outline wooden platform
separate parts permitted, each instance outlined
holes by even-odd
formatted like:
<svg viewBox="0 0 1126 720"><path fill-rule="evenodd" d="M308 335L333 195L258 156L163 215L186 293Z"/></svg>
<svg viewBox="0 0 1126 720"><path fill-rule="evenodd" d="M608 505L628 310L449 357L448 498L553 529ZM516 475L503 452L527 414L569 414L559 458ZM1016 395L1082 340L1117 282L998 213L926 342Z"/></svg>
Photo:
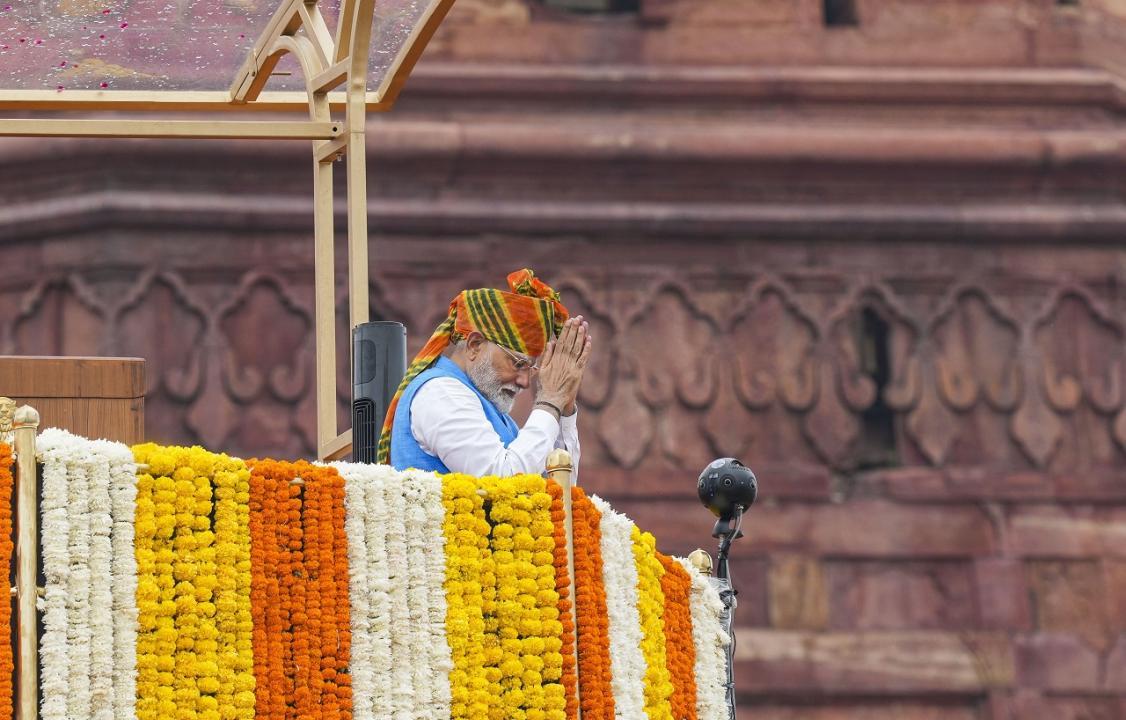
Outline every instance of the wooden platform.
<svg viewBox="0 0 1126 720"><path fill-rule="evenodd" d="M133 445L144 441L144 360L139 358L6 356L0 356L0 395L38 409L41 419L40 428L59 427L88 438L102 438Z"/></svg>

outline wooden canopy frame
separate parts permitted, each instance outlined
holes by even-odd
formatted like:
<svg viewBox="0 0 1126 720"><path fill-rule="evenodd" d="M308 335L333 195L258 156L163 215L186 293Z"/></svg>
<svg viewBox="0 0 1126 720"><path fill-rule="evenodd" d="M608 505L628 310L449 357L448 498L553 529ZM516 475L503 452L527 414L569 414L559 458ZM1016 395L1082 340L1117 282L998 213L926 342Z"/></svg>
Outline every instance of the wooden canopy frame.
<svg viewBox="0 0 1126 720"><path fill-rule="evenodd" d="M71 90L64 94L46 90L0 90L0 110L69 112L82 113L82 118L0 119L0 136L231 139L287 139L312 141L314 179L316 402L317 454L320 459L337 459L352 450L352 430L338 433L335 398L336 374L334 267L333 162L342 159L347 163L348 284L350 326L354 327L369 320L367 197L366 192L366 112L389 110L426 45L455 0L430 0L377 87L368 89L368 69L376 0L342 0L335 34L328 27L315 0L282 0L237 72L228 91ZM306 92L266 92L265 86L279 60L288 53L300 64ZM205 119L191 120L148 117L103 119L98 112L199 112L211 115ZM307 111L308 120L271 120L254 118L260 111L289 112ZM251 114L251 119L232 120L215 117L221 113Z"/></svg>

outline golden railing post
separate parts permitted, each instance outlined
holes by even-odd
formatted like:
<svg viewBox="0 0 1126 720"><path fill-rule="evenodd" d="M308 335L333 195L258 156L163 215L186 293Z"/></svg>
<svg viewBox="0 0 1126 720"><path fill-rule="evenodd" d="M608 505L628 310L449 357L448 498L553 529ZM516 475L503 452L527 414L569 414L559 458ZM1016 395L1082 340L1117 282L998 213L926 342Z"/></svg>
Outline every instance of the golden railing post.
<svg viewBox="0 0 1126 720"><path fill-rule="evenodd" d="M37 518L38 514L36 440L40 417L35 409L25 405L16 410L13 420L14 448L16 455L16 507L17 511L16 574L15 590L17 598L18 628L18 687L17 720L33 720L37 717L38 703L38 656L37 643L38 621L37 607L38 587Z"/></svg>
<svg viewBox="0 0 1126 720"><path fill-rule="evenodd" d="M566 542L568 576L570 583L570 613L574 630L573 637L573 652L576 662L576 700L578 701L577 716L581 720L581 698L579 694L578 671L578 651L577 592L574 563L572 480L573 464L569 453L561 449L554 449L548 456L546 467L546 474L563 488L564 523Z"/></svg>

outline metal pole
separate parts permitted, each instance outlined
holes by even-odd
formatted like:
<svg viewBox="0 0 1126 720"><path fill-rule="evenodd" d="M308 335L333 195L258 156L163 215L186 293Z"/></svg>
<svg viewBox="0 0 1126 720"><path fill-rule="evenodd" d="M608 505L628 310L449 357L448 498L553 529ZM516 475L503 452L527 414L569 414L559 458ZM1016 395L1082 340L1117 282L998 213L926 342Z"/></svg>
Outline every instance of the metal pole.
<svg viewBox="0 0 1126 720"><path fill-rule="evenodd" d="M729 553L733 540L742 536L741 529L743 510L742 506L736 506L734 516L730 521L721 519L717 522L713 531L713 536L719 539L716 576L715 583L725 609L724 616L724 624L729 640L726 650L727 660L727 669L726 695L731 720L736 720L736 707L734 677L735 638L734 625L734 613L737 606L736 592L731 581L729 569Z"/></svg>

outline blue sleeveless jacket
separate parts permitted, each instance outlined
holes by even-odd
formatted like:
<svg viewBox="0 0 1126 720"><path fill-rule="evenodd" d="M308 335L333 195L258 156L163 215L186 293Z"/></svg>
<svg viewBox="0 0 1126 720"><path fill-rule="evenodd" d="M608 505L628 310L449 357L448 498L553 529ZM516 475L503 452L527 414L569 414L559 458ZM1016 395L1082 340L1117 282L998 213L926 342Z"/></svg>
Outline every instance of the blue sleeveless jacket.
<svg viewBox="0 0 1126 720"><path fill-rule="evenodd" d="M414 378L404 391L397 406L391 433L391 464L398 470L413 468L447 474L450 470L439 458L424 451L411 433L411 405L415 395L426 382L439 377L453 377L468 387L479 397L484 413L506 448L517 436L518 428L515 422L509 415L501 413L492 402L479 392L469 377L452 361L445 357L439 357L435 364Z"/></svg>

